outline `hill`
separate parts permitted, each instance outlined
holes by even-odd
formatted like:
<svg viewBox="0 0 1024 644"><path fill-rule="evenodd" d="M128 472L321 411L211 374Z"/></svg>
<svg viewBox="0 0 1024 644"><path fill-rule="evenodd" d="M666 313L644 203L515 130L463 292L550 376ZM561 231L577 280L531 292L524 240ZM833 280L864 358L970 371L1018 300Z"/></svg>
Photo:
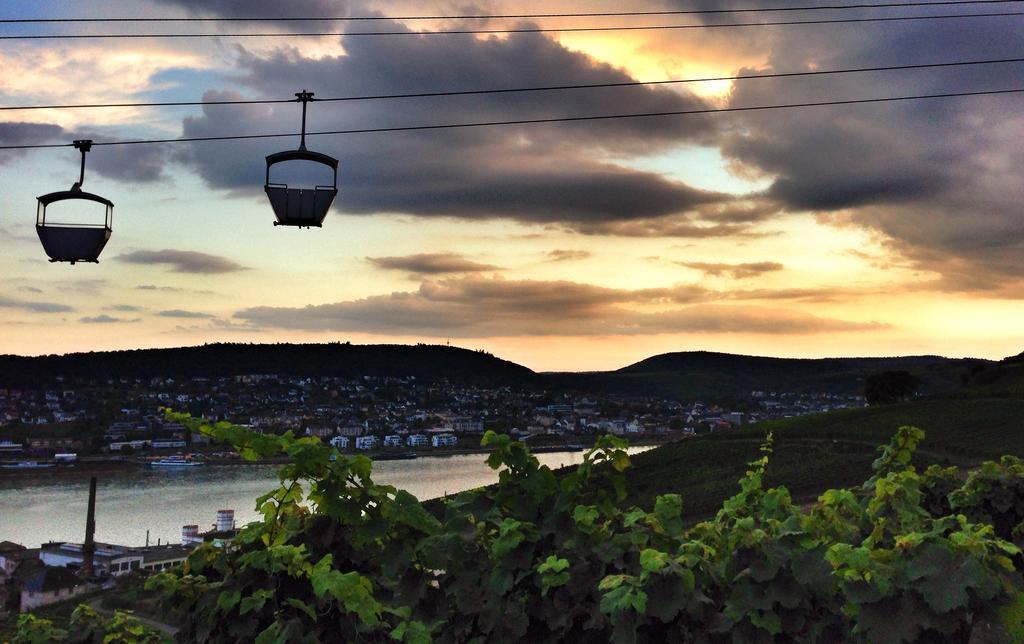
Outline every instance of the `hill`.
<svg viewBox="0 0 1024 644"><path fill-rule="evenodd" d="M681 400L746 398L752 390L849 394L862 394L866 377L885 370L907 370L921 378L923 394L945 393L958 389L967 373L984 371L997 363L975 359L952 359L936 356L872 358L785 359L706 352L671 353L652 357L615 371L536 373L521 365L481 352L440 345L357 345L346 343L314 344L250 344L222 343L192 347L83 353L29 357L0 355L0 384L7 386L47 386L58 376L69 378L226 376L268 373L295 376L413 376L423 379L440 379L494 386L542 387L553 390L675 398Z"/></svg>
<svg viewBox="0 0 1024 644"><path fill-rule="evenodd" d="M1024 353L1015 356L1009 357L994 364L984 364L973 367L967 377L965 388L966 393L974 395L1012 396L1024 397Z"/></svg>
<svg viewBox="0 0 1024 644"><path fill-rule="evenodd" d="M347 343L326 344L214 344L183 348L81 353L32 357L0 355L0 382L5 386L49 385L57 376L73 378L144 377L162 376L179 377L211 377L250 374L275 374L295 376L411 376L430 379L446 377L451 381L501 385L529 386L536 381L536 374L526 367L497 358L487 353L439 345L355 345Z"/></svg>
<svg viewBox="0 0 1024 644"><path fill-rule="evenodd" d="M865 378L883 371L905 370L921 378L921 394L947 393L959 389L964 375L972 369L993 363L978 359L953 359L936 356L918 356L879 358L788 359L737 355L709 352L681 352L655 356L615 371L583 373L556 373L542 374L547 381L571 389L640 395L658 395L683 399L748 396L754 390L793 392L800 393L826 392L840 394L863 394Z"/></svg>
<svg viewBox="0 0 1024 644"><path fill-rule="evenodd" d="M691 518L709 516L737 489L736 482L745 471L747 462L758 457L758 446L771 431L776 446L767 471L767 485L786 485L796 498L810 499L828 488L853 485L868 478L878 445L885 444L902 424L923 428L927 435L917 454L916 463L923 467L933 463L969 466L1007 454L1024 456L1024 399L1007 397L962 397L917 400L900 404L833 412L761 423L704 437L680 440L634 457L628 480L633 501L648 503L655 496L669 491L683 494L685 513Z"/></svg>

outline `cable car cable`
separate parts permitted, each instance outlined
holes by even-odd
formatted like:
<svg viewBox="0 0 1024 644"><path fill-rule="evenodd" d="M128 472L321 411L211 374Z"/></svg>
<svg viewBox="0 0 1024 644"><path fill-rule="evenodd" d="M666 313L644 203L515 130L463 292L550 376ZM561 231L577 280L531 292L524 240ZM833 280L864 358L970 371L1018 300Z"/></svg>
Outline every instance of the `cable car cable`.
<svg viewBox="0 0 1024 644"><path fill-rule="evenodd" d="M711 82L815 76L887 71L910 70L1024 62L1024 57L1013 58L929 63L827 70L819 70L680 79L671 79L656 81L634 81L569 85L502 88L371 95L359 95L311 99L313 102L335 102L457 96L555 91L587 89L649 86ZM294 103L297 99L240 99L232 100L90 104L18 106L0 106L0 111L56 109L113 108L136 107L167 107L188 106L270 104Z"/></svg>
<svg viewBox="0 0 1024 644"><path fill-rule="evenodd" d="M312 132L307 132L305 136L349 135L356 134L420 131L501 126L626 119L776 110L896 102L978 96L1019 94L1024 93L1024 88L1011 88L1007 89L952 92L931 94L782 104L639 113L614 114L513 120L370 128ZM154 144L279 138L300 136L299 133L231 135L161 139L94 142L93 146L139 145ZM70 143L55 144L25 144L0 146L0 150L20 150L69 147Z"/></svg>
<svg viewBox="0 0 1024 644"><path fill-rule="evenodd" d="M353 36L415 36L556 33L645 31L784 26L867 23L1005 17L1015 17L1024 16L1024 11L1000 12L972 14L953 14L914 16L899 16L860 18L842 18L818 20L807 20L674 25L651 25L553 28L541 27L415 31L302 32L280 32L190 33L142 34L134 33L112 34L66 34L8 35L0 36L0 40L26 40L103 39L217 38L330 37Z"/></svg>
<svg viewBox="0 0 1024 644"><path fill-rule="evenodd" d="M601 12L492 14L385 16L282 17L154 17L102 18L44 18L0 19L0 24L111 23L139 22L144 23L173 22L352 22L369 21L472 20L497 19L534 19L590 17L627 17L724 14L731 13L760 13L891 8L911 8L924 7L1005 4L1023 0L934 0L923 2L883 2L864 4L839 4L819 6L796 6L761 8Z"/></svg>

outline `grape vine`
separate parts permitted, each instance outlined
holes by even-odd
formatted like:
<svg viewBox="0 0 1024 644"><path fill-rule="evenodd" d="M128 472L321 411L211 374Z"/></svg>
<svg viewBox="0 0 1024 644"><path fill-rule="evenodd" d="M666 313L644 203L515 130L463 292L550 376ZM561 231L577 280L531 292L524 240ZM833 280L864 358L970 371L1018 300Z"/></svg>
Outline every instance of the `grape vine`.
<svg viewBox="0 0 1024 644"><path fill-rule="evenodd" d="M508 436L489 432L482 439L499 482L426 505L404 491L372 481L370 459L343 455L316 438L254 434L245 428L169 413L170 418L234 446L247 459L289 455L279 474L279 486L256 500L262 519L245 527L228 548L201 545L181 568L151 576L146 587L162 591L166 609L184 624L179 640L205 642L424 642L603 641L626 642L967 642L977 628L995 629L1012 638L1024 638L1024 583L1019 572L1024 542L1024 463L1009 456L968 473L935 466L918 473L911 459L925 432L902 426L874 463L872 476L860 488L827 490L810 506L796 505L785 487L765 488L762 482L773 451L770 434L741 480L737 491L711 519L689 526L683 520L683 495L658 496L651 509L625 506L624 472L631 466L624 439L602 436L574 471L556 474Z"/></svg>

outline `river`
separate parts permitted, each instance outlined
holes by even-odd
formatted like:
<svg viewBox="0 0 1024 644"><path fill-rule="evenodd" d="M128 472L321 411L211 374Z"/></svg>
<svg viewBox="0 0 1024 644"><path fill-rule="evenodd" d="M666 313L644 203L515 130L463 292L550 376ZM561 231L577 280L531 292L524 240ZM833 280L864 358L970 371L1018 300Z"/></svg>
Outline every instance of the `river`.
<svg viewBox="0 0 1024 644"><path fill-rule="evenodd" d="M203 531L212 527L218 509L233 509L239 526L258 518L254 499L275 487L277 465L239 465L188 468L182 470L148 469L99 476L96 511L96 541L133 546L143 545L149 532L150 543L179 543L183 524L198 524ZM0 481L0 541L9 540L32 548L49 541L83 542L88 492L88 477L40 475ZM405 489L424 500L497 482L497 474L485 464L485 453L444 457L422 457L414 460L374 462L374 481ZM583 452L537 454L541 462L551 467L580 464ZM630 448L631 454L646 448Z"/></svg>

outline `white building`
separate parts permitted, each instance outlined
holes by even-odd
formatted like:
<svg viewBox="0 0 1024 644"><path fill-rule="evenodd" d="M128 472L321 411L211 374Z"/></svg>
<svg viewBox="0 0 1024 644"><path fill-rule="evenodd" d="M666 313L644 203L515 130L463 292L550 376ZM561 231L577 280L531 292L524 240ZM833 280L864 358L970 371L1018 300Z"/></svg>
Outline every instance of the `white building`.
<svg viewBox="0 0 1024 644"><path fill-rule="evenodd" d="M114 576L118 576L140 569L144 558L142 554L126 547L96 542L95 547L94 568L97 573L107 573ZM82 544L70 543L47 543L42 546L39 555L40 560L47 566L80 568L83 562Z"/></svg>
<svg viewBox="0 0 1024 644"><path fill-rule="evenodd" d="M182 448L186 447L186 441L178 439L153 439L150 446L155 449L161 449Z"/></svg>
<svg viewBox="0 0 1024 644"><path fill-rule="evenodd" d="M379 444L379 439L375 436L361 436L356 438L355 446L357 450L369 450L377 448Z"/></svg>
<svg viewBox="0 0 1024 644"><path fill-rule="evenodd" d="M431 439L432 446L436 448L439 447L453 447L457 445L457 437L453 434L440 434L438 435L434 435Z"/></svg>
<svg viewBox="0 0 1024 644"><path fill-rule="evenodd" d="M108 450L111 452L119 452L123 450L127 447L131 448L133 450L145 449L151 446L152 441L148 440L135 440L133 441L129 441L113 442L108 445Z"/></svg>
<svg viewBox="0 0 1024 644"><path fill-rule="evenodd" d="M46 567L25 581L22 586L19 610L25 612L60 601L64 601L93 588L81 580L72 571L65 568L56 568Z"/></svg>
<svg viewBox="0 0 1024 644"><path fill-rule="evenodd" d="M452 420L452 427L455 432L462 433L482 434L484 430L482 421L467 417L459 417Z"/></svg>
<svg viewBox="0 0 1024 644"><path fill-rule="evenodd" d="M21 451L24 447L23 443L16 443L12 441L8 440L0 440L0 452L8 452Z"/></svg>
<svg viewBox="0 0 1024 644"><path fill-rule="evenodd" d="M393 448L402 447L402 437L398 435L386 435L383 442L384 447Z"/></svg>
<svg viewBox="0 0 1024 644"><path fill-rule="evenodd" d="M422 434L415 434L407 437L406 442L407 446L412 447L427 447L430 443L430 442L427 436Z"/></svg>
<svg viewBox="0 0 1024 644"><path fill-rule="evenodd" d="M330 439L330 444L334 447L340 450L348 449L350 440L347 436L336 436Z"/></svg>

